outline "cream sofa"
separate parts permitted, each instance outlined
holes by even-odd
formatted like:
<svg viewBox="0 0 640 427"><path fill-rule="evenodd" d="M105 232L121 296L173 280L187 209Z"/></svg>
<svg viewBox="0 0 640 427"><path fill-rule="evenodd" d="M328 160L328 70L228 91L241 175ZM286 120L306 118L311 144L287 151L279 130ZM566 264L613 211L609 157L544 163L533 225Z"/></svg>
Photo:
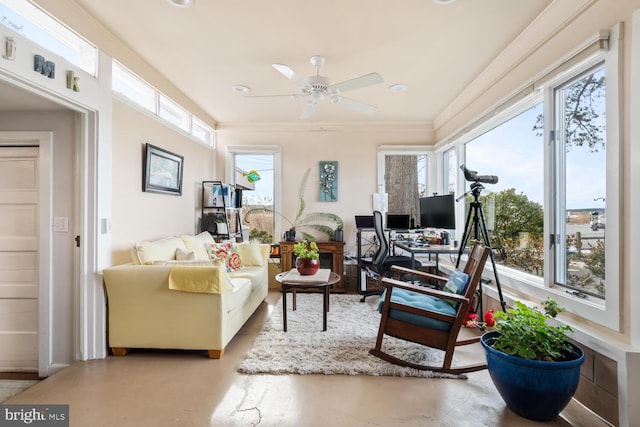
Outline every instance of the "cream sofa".
<svg viewBox="0 0 640 427"><path fill-rule="evenodd" d="M238 252L243 265L239 270L228 272L222 262L210 262L207 247L213 240L206 232L197 236L183 236L136 244L132 251L133 263L108 268L103 271L108 307L108 340L114 355L124 355L132 348L208 350L209 358L221 358L226 346L266 297L268 290L268 268L269 246L255 242L237 244ZM190 260L176 260L176 253L189 254Z"/></svg>

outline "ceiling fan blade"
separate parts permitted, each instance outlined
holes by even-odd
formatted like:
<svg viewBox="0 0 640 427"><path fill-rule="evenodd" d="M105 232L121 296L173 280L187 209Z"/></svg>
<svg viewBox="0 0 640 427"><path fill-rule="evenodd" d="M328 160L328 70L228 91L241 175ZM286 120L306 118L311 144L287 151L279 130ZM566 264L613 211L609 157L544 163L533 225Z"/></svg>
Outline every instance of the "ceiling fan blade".
<svg viewBox="0 0 640 427"><path fill-rule="evenodd" d="M376 84L381 83L384 81L381 75L376 72L372 73L334 84L329 86L329 90L333 92L340 93Z"/></svg>
<svg viewBox="0 0 640 427"><path fill-rule="evenodd" d="M295 82L301 86L305 86L306 84L305 80L296 75L296 74L288 65L273 63L272 67L282 74L287 78Z"/></svg>
<svg viewBox="0 0 640 427"><path fill-rule="evenodd" d="M318 103L313 101L309 101L303 110L301 115L300 118L303 119L307 119L311 117L315 112L318 106Z"/></svg>
<svg viewBox="0 0 640 427"><path fill-rule="evenodd" d="M345 106L359 112L366 114L373 114L377 112L378 108L374 106L357 101L349 98L342 97L332 98L332 103Z"/></svg>

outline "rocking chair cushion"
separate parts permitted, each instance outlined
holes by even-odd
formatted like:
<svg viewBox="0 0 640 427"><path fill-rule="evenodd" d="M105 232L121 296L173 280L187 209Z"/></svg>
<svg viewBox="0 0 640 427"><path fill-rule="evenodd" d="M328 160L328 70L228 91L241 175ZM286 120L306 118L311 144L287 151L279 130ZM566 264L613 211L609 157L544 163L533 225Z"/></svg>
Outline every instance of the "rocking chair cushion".
<svg viewBox="0 0 640 427"><path fill-rule="evenodd" d="M391 296L391 301L402 304L447 315L456 316L456 309L445 300L432 296L420 294L412 291L401 289L393 289ZM395 309L389 310L389 317L423 327L433 329L444 331L448 331L451 325L446 322L415 314ZM378 305L378 311L382 313L382 309L387 290L385 290L380 299Z"/></svg>

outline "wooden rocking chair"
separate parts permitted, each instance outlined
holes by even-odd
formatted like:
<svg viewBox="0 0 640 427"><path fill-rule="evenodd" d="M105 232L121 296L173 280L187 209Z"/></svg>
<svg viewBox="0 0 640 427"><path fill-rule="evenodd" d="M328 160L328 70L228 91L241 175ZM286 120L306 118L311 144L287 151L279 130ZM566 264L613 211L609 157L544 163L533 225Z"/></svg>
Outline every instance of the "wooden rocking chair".
<svg viewBox="0 0 640 427"><path fill-rule="evenodd" d="M369 353L391 363L418 369L459 374L487 369L485 363L465 366L451 367L452 363L455 347L479 342L480 337L458 341L458 334L462 326L479 283L490 249L475 242L467 261L463 272L469 276L466 288L460 289L461 294L412 284L396 280L402 275L408 273L415 276L433 280L442 285L442 289L449 289L453 282L461 283L467 276L457 271L452 274L451 279L394 265L395 279L382 278L382 284L385 288L384 294L381 298L381 319L375 347ZM427 366L400 359L381 350L384 334L445 351L443 366Z"/></svg>

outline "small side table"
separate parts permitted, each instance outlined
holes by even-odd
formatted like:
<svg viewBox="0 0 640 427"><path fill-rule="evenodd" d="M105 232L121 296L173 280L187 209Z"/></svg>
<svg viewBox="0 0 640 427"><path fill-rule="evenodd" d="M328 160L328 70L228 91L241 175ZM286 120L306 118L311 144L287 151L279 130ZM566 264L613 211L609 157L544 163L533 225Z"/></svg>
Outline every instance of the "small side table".
<svg viewBox="0 0 640 427"><path fill-rule="evenodd" d="M281 282L283 305L283 326L284 332L287 332L287 309L286 296L289 291L293 293L293 310L296 310L296 289L309 289L318 288L323 290L323 331L327 331L327 313L329 310L329 291L331 286L339 281L340 277L337 273L327 270L320 269L315 275L303 276L299 275L295 269L281 273L276 276L276 281Z"/></svg>

